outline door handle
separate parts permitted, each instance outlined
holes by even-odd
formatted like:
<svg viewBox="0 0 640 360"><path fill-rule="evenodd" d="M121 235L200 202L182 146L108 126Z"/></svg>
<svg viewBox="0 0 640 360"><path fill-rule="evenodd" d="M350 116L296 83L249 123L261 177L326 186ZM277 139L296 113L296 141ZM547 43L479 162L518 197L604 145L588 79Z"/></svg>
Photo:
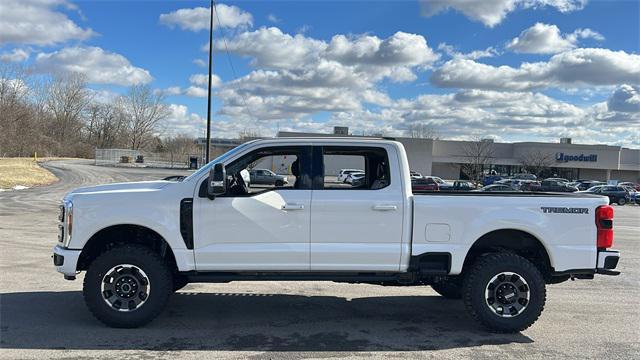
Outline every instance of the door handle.
<svg viewBox="0 0 640 360"><path fill-rule="evenodd" d="M376 211L390 211L397 210L397 206L395 205L374 205L372 209Z"/></svg>
<svg viewBox="0 0 640 360"><path fill-rule="evenodd" d="M300 204L285 204L280 208L283 210L302 210L304 209L304 205Z"/></svg>

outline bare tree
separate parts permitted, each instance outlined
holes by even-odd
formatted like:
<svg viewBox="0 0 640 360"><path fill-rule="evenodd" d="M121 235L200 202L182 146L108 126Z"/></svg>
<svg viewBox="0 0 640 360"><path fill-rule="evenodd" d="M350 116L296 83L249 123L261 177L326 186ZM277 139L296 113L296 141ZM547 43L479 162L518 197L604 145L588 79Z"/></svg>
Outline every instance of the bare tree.
<svg viewBox="0 0 640 360"><path fill-rule="evenodd" d="M438 139L439 135L437 131L430 125L422 123L414 123L409 125L406 131L408 136L411 138L434 139Z"/></svg>
<svg viewBox="0 0 640 360"><path fill-rule="evenodd" d="M20 129L27 130L32 129L33 112L27 102L29 90L26 84L26 74L23 68L7 63L2 62L0 65L0 130L0 155L23 155L23 152L27 146L28 136L20 136Z"/></svg>
<svg viewBox="0 0 640 360"><path fill-rule="evenodd" d="M94 146L99 148L116 147L122 147L127 145L128 139L128 135L126 127L126 119L123 113L116 107L112 104L94 102L87 107L86 116L86 129L87 137L86 141Z"/></svg>
<svg viewBox="0 0 640 360"><path fill-rule="evenodd" d="M462 149L462 155L460 156L463 161L461 165L462 171L472 180L476 183L479 183L483 175L484 168L492 163L494 156L494 145L492 139L485 139L477 138L472 141L466 142Z"/></svg>
<svg viewBox="0 0 640 360"><path fill-rule="evenodd" d="M245 130L240 131L238 135L238 138L242 140L244 142L259 138L262 136L258 130L243 129Z"/></svg>
<svg viewBox="0 0 640 360"><path fill-rule="evenodd" d="M554 163L554 157L551 155L538 150L534 151L530 151L526 153L522 154L519 160L525 170L526 171L539 177L541 176L544 171L551 167Z"/></svg>
<svg viewBox="0 0 640 360"><path fill-rule="evenodd" d="M76 74L55 75L46 88L47 92L46 100L45 104L47 112L51 114L52 121L49 125L49 132L55 141L60 145L60 149L59 153L65 155L79 155L76 153L72 153L71 148L81 140L80 135L84 125L82 116L85 109L91 100L92 96L86 86L86 82L84 76Z"/></svg>
<svg viewBox="0 0 640 360"><path fill-rule="evenodd" d="M179 163L184 163L188 160L187 157L192 154L198 154L198 147L196 144L195 138L191 137L181 134L175 136L167 138L163 141L163 147L165 151L169 153L171 165L172 167L175 161Z"/></svg>
<svg viewBox="0 0 640 360"><path fill-rule="evenodd" d="M126 117L127 121L127 129L129 133L128 147L134 150L138 150L145 147L153 135L161 121L166 119L169 115L169 109L167 105L163 103L164 95L158 92L153 92L149 86L143 85L136 85L131 87L126 95L121 97L119 103L119 107Z"/></svg>

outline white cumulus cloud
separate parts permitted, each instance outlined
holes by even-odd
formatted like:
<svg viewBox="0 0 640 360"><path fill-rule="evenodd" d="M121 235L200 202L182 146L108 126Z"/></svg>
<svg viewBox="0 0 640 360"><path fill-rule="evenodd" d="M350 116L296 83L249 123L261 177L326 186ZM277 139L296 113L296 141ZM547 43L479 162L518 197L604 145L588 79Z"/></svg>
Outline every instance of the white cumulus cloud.
<svg viewBox="0 0 640 360"><path fill-rule="evenodd" d="M451 9L460 12L470 19L480 22L489 27L493 27L501 23L508 14L519 8L535 8L552 7L563 13L581 10L586 4L588 0L481 0L477 1L467 0L420 0L423 15L429 17Z"/></svg>
<svg viewBox="0 0 640 360"><path fill-rule="evenodd" d="M35 67L38 71L53 73L66 72L83 74L89 83L102 84L110 84L128 86L138 84L145 84L152 81L152 77L147 70L132 65L127 58L119 54L106 51L98 47L70 47L49 53L40 53L36 56L35 63Z"/></svg>
<svg viewBox="0 0 640 360"><path fill-rule="evenodd" d="M623 51L613 51L606 49L585 48L571 50L555 55L548 62L524 63L517 68L506 66L492 66L465 59L454 59L446 63L432 74L431 81L436 85L442 87L472 88L494 90L514 90L518 91L551 87L577 87L615 85L629 82L636 84L640 83L640 55L630 54Z"/></svg>
<svg viewBox="0 0 640 360"><path fill-rule="evenodd" d="M561 34L560 29L555 25L541 23L537 23L521 32L519 36L511 40L507 47L509 49L519 53L544 54L553 54L576 48L580 39L584 39L591 38L602 42L605 38L597 32L590 29L579 29L570 34Z"/></svg>
<svg viewBox="0 0 640 360"><path fill-rule="evenodd" d="M0 5L0 45L10 43L14 44L47 45L52 45L71 40L84 40L95 35L94 31L89 28L83 29L71 20L63 13L55 10L59 8L75 9L74 5L65 0L1 0Z"/></svg>
<svg viewBox="0 0 640 360"><path fill-rule="evenodd" d="M178 27L183 30L187 30L196 32L209 29L210 25L210 8L200 7L194 8L183 8L169 13L161 14L159 18L160 23L171 28ZM235 6L231 6L224 4L218 4L216 7L218 13L213 22L214 29L220 27L233 28L247 26L251 26L253 22L253 18L251 14ZM220 21L218 24L218 17Z"/></svg>
<svg viewBox="0 0 640 360"><path fill-rule="evenodd" d="M311 38L301 34L294 35L286 34L276 27L264 28L239 34L227 40L229 51L249 58L252 66L259 68L240 78L224 85L217 94L223 101L222 114L233 116L259 117L263 119L281 120L289 118L298 119L322 111L352 111L361 109L364 103L382 105L390 103L389 96L377 88L378 83L385 79L395 82L414 81L417 77L416 72L430 68L439 57L428 45L426 39L420 35L398 32L385 39L370 35L336 35L328 42Z"/></svg>

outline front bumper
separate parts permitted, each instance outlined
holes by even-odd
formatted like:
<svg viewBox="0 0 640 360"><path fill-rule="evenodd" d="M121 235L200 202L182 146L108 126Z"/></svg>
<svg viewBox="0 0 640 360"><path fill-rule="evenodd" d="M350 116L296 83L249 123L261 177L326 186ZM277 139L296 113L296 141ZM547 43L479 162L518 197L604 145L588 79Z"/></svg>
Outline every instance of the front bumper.
<svg viewBox="0 0 640 360"><path fill-rule="evenodd" d="M597 265L596 272L600 274L609 275L618 275L621 273L615 270L619 261L620 257L619 251L615 250L598 250Z"/></svg>
<svg viewBox="0 0 640 360"><path fill-rule="evenodd" d="M65 275L65 277L74 277L76 274L77 265L81 250L67 249L59 245L58 245L53 248L53 261L57 271Z"/></svg>

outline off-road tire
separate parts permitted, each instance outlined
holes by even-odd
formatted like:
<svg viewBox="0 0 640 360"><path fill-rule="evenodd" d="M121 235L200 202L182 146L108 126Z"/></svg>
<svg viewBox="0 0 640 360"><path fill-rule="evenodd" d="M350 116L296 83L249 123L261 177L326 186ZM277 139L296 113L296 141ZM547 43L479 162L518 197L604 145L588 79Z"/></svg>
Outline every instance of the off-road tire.
<svg viewBox="0 0 640 360"><path fill-rule="evenodd" d="M481 256L466 270L462 288L463 300L468 313L485 327L493 332L504 333L512 333L524 330L531 326L538 319L544 308L546 300L546 291L544 279L538 268L528 260L516 254L504 252L505 253L491 253ZM529 299L526 307L516 317L502 317L491 310L485 293L492 278L503 272L513 272L522 277L528 285Z"/></svg>
<svg viewBox="0 0 640 360"><path fill-rule="evenodd" d="M83 297L91 313L99 320L110 327L123 328L136 328L149 322L159 315L165 306L172 292L173 286L172 274L166 262L155 252L150 248L140 245L125 245L108 250L101 254L90 264L85 276L83 286ZM131 264L142 270L147 275L149 286L149 293L144 303L134 310L125 312L116 310L106 302L102 294L101 285L106 273L112 268L122 264Z"/></svg>
<svg viewBox="0 0 640 360"><path fill-rule="evenodd" d="M445 281L439 282L431 284L432 289L445 298L450 299L462 299L462 285L460 281L456 280L447 280Z"/></svg>

